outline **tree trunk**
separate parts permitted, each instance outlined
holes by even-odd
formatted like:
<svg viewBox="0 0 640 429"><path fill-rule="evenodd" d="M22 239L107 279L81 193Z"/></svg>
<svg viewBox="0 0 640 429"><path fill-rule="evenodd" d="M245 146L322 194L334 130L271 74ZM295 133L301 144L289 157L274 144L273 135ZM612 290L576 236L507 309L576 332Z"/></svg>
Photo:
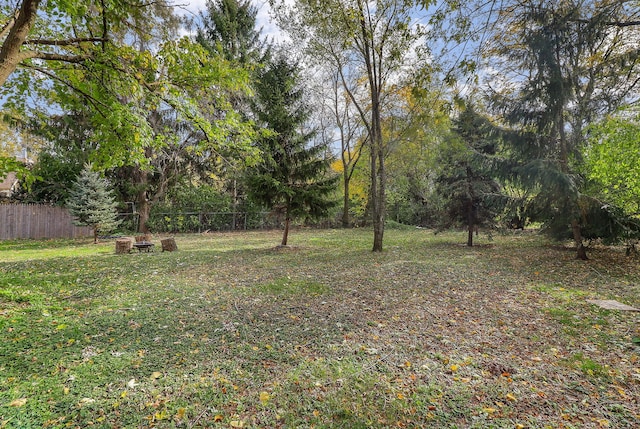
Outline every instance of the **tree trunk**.
<svg viewBox="0 0 640 429"><path fill-rule="evenodd" d="M150 206L147 192L148 188L148 179L147 172L139 167L134 167L132 174L132 181L137 191L136 196L136 200L139 219L138 232L146 234L150 232L150 231L147 225L150 215Z"/></svg>
<svg viewBox="0 0 640 429"><path fill-rule="evenodd" d="M383 252L383 246L384 225L385 209L385 194L386 196L385 186L384 150L380 117L380 105L377 96L373 98L372 116L371 155L371 175L372 187L371 191L372 199L372 204L374 236L373 252Z"/></svg>
<svg viewBox="0 0 640 429"><path fill-rule="evenodd" d="M583 243L581 232L581 228L577 220L573 220L571 223L572 230L577 252L576 255L576 259L583 260L589 260L586 253L586 249Z"/></svg>
<svg viewBox="0 0 640 429"><path fill-rule="evenodd" d="M383 80L379 66L378 53L374 47L370 25L365 17L363 2L358 1L357 6L359 10L361 50L366 68L369 85L369 93L371 104L371 119L368 130L371 148L371 195L374 235L373 252L382 252L383 247L385 200L385 185L384 152L381 121L380 103Z"/></svg>
<svg viewBox="0 0 640 429"><path fill-rule="evenodd" d="M123 254L128 253L132 250L132 246L133 242L130 238L124 238L122 239L118 239L116 240L115 251L116 254Z"/></svg>
<svg viewBox="0 0 640 429"><path fill-rule="evenodd" d="M469 200L471 201L467 204L467 225L468 231L467 244L468 248L473 246L473 235L475 223L475 221L473 213L473 200Z"/></svg>
<svg viewBox="0 0 640 429"><path fill-rule="evenodd" d="M285 217L285 223L283 235L281 243L281 246L287 246L288 241L288 237L290 225L290 218L288 214L288 212Z"/></svg>
<svg viewBox="0 0 640 429"><path fill-rule="evenodd" d="M169 251L167 252L177 251L178 249L174 238L167 238L165 239L161 239L161 243L162 251Z"/></svg>
<svg viewBox="0 0 640 429"><path fill-rule="evenodd" d="M342 225L343 228L347 228L350 226L349 209L350 202L349 195L349 188L350 182L349 173L347 170L347 166L343 161L343 173L344 189L343 202Z"/></svg>
<svg viewBox="0 0 640 429"><path fill-rule="evenodd" d="M93 227L94 243L95 244L99 243L98 242L98 228L99 227L95 226Z"/></svg>
<svg viewBox="0 0 640 429"><path fill-rule="evenodd" d="M471 168L468 166L466 167L467 185L467 196L468 200L467 207L467 221L468 233L467 246L472 248L473 244L473 235L474 227L476 222L476 218L474 210L474 205L475 195L472 183L473 177Z"/></svg>
<svg viewBox="0 0 640 429"><path fill-rule="evenodd" d="M8 33L4 39L0 51L0 88L6 81L16 68L22 59L21 52L21 48L35 22L40 0L23 0L19 12L5 27L3 33L8 30Z"/></svg>
<svg viewBox="0 0 640 429"><path fill-rule="evenodd" d="M383 240L385 216L385 177L384 164L383 160L384 154L380 135L377 151L378 167L377 176L372 180L377 181L377 191L375 196L376 200L373 205L373 215L374 237L373 252L383 252Z"/></svg>
<svg viewBox="0 0 640 429"><path fill-rule="evenodd" d="M150 232L150 231L147 225L150 215L150 208L147 200L146 199L146 191L141 191L138 196L138 211L139 219L138 232L146 234Z"/></svg>

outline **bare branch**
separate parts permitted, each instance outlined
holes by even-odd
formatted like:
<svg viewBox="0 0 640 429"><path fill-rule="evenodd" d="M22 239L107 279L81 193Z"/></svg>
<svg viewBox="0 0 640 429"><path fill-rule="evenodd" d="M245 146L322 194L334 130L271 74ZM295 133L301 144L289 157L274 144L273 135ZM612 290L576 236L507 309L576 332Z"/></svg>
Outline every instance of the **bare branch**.
<svg viewBox="0 0 640 429"><path fill-rule="evenodd" d="M4 39L11 30L13 27L17 19L19 14L19 10L17 9L14 13L14 14L4 26L0 30L0 39Z"/></svg>
<svg viewBox="0 0 640 429"><path fill-rule="evenodd" d="M20 61L19 56L21 48L35 22L40 0L22 0L22 4L15 20L2 44L0 51L0 86L3 85L10 75L16 68Z"/></svg>
<svg viewBox="0 0 640 429"><path fill-rule="evenodd" d="M61 79L60 77L46 69L36 66L29 65L25 67L27 67L45 75L50 78L63 84L68 87L73 91L79 94L89 103L94 106L94 107L99 114L104 117L107 117L101 108L107 109L109 107L99 100L65 80Z"/></svg>
<svg viewBox="0 0 640 429"><path fill-rule="evenodd" d="M39 39L26 40L24 43L26 45L40 45L59 46L63 46L76 45L80 43L87 42L95 43L108 41L108 38L98 37L91 37L89 38L74 38L61 40Z"/></svg>

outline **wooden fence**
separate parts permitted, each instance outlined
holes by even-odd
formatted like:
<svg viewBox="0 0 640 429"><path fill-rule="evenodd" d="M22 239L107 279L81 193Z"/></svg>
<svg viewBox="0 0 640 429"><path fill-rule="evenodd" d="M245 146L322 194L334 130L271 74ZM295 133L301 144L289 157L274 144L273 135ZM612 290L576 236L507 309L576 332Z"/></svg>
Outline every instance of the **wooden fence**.
<svg viewBox="0 0 640 429"><path fill-rule="evenodd" d="M76 238L92 236L92 229L88 227L78 227L73 224L72 217L66 208L45 205L27 204L0 204L0 240L13 239L71 238Z"/></svg>

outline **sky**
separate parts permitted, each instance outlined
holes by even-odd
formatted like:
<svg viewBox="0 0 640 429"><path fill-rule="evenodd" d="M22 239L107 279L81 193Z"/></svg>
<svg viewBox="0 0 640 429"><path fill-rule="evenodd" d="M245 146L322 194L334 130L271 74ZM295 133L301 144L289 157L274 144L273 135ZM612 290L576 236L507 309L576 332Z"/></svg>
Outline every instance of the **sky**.
<svg viewBox="0 0 640 429"><path fill-rule="evenodd" d="M262 35L267 38L272 38L276 41L281 41L283 37L282 33L270 16L271 9L267 0L252 0L252 3L258 8L258 12L256 18L258 28L262 27ZM202 11L206 9L207 0L177 0L173 3L180 6L184 5L185 13L197 16L199 11Z"/></svg>

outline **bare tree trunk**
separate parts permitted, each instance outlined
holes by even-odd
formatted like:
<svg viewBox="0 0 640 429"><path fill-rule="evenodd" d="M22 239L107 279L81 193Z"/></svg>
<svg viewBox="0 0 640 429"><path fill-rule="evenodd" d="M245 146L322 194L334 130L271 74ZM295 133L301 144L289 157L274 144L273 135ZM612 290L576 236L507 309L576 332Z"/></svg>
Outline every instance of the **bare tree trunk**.
<svg viewBox="0 0 640 429"><path fill-rule="evenodd" d="M21 55L21 48L35 22L40 0L23 0L19 11L2 30L3 36L5 32L8 33L3 41L0 51L0 86L2 86L17 67L24 55Z"/></svg>
<svg viewBox="0 0 640 429"><path fill-rule="evenodd" d="M150 209L149 204L146 198L146 192L141 190L138 194L138 209L139 219L138 232L146 234L150 232L147 223L150 217Z"/></svg>
<svg viewBox="0 0 640 429"><path fill-rule="evenodd" d="M347 228L350 226L349 207L350 203L349 192L350 179L349 174L346 163L343 162L343 175L344 187L343 202L342 225L343 228Z"/></svg>
<svg viewBox="0 0 640 429"><path fill-rule="evenodd" d="M150 206L148 196L148 179L147 172L138 166L134 167L131 175L132 182L136 190L136 203L139 219L138 232L146 234L150 232L150 231L147 225L150 215Z"/></svg>
<svg viewBox="0 0 640 429"><path fill-rule="evenodd" d="M467 223L468 231L467 246L472 248L473 244L473 235L475 223L475 221L473 213L473 200L470 199L470 201L468 204L467 211L468 209L467 216Z"/></svg>
<svg viewBox="0 0 640 429"><path fill-rule="evenodd" d="M589 260L586 253L586 249L583 243L581 232L581 228L577 220L572 220L571 224L574 240L576 247L577 252L576 255L576 259L585 260Z"/></svg>
<svg viewBox="0 0 640 429"><path fill-rule="evenodd" d="M476 221L476 216L473 205L476 196L474 191L472 182L473 178L471 167L467 166L466 172L467 174L467 198L470 200L467 204L467 227L469 231L469 235L467 237L467 246L473 247L473 232Z"/></svg>
<svg viewBox="0 0 640 429"><path fill-rule="evenodd" d="M290 218L288 212L285 216L285 223L283 235L281 243L281 246L287 246L288 241L288 237L290 225Z"/></svg>
<svg viewBox="0 0 640 429"><path fill-rule="evenodd" d="M385 181L384 158L384 151L382 147L381 135L378 135L376 139L378 142L375 149L374 162L375 165L377 158L377 171L372 172L372 182L376 185L376 189L372 189L372 193L375 199L372 204L373 212L374 242L372 251L377 252L383 252L383 242L385 215Z"/></svg>

